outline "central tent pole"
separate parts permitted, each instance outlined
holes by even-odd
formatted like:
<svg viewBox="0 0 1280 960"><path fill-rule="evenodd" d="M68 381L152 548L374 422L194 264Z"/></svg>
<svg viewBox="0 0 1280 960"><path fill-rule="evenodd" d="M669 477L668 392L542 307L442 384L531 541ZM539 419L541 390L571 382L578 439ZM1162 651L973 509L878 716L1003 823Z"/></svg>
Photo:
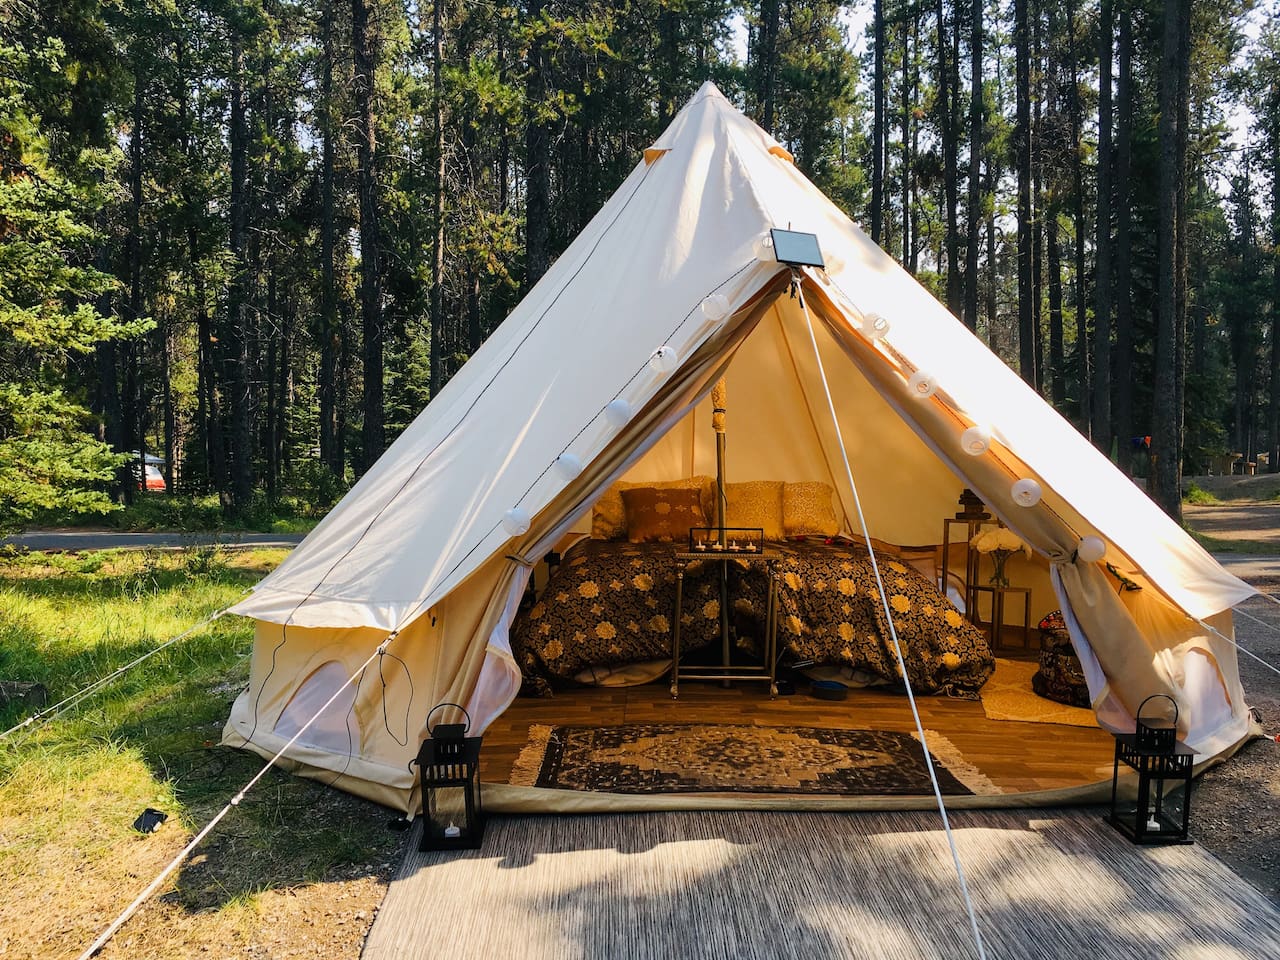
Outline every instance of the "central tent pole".
<svg viewBox="0 0 1280 960"><path fill-rule="evenodd" d="M712 392L713 411L712 424L716 438L716 495L715 518L719 550L723 552L727 548L725 531L727 512L727 500L725 486L727 387L726 380L722 376L714 386ZM730 646L728 600L728 562L721 559L719 576L720 610L720 622L722 646L722 664L727 669L730 664ZM726 678L722 683L725 688L730 687L730 681Z"/></svg>

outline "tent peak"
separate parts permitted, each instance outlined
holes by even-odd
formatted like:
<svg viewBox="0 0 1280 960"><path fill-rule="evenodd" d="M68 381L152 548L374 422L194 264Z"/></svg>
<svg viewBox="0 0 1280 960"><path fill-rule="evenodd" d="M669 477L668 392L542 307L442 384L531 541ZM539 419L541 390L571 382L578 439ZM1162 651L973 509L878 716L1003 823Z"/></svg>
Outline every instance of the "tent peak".
<svg viewBox="0 0 1280 960"><path fill-rule="evenodd" d="M694 100L706 96L712 96L717 97L722 100L728 100L713 81L707 80L702 84L694 95Z"/></svg>

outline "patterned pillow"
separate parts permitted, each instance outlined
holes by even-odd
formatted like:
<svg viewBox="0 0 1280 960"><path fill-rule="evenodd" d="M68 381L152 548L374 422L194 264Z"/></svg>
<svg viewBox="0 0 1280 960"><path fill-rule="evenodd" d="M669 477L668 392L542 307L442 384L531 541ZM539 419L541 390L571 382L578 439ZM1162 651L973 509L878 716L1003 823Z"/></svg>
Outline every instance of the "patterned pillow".
<svg viewBox="0 0 1280 960"><path fill-rule="evenodd" d="M820 482L801 482L797 483L785 483L783 489L783 524L786 537L815 536L827 538L835 536L839 531L839 524L832 504L833 490L830 485Z"/></svg>
<svg viewBox="0 0 1280 960"><path fill-rule="evenodd" d="M621 491L643 487L662 489L695 489L700 491L703 511L708 518L714 515L714 479L706 475L668 481L652 482L635 482L619 481L610 486L592 508L592 539L610 540L625 538L628 532L626 514Z"/></svg>
<svg viewBox="0 0 1280 960"><path fill-rule="evenodd" d="M763 528L765 540L784 540L783 505L783 483L779 481L752 481L726 484L727 514L727 527Z"/></svg>
<svg viewBox="0 0 1280 960"><path fill-rule="evenodd" d="M621 491L621 496L624 502L629 540L634 543L651 541L686 542L690 527L706 526L706 519L700 489L678 488L637 487Z"/></svg>

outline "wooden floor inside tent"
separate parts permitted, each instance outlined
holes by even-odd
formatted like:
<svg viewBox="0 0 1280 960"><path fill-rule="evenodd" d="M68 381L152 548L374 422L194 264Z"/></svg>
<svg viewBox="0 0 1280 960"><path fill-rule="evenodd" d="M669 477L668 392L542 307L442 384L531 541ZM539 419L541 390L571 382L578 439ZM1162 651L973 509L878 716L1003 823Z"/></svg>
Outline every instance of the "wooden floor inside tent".
<svg viewBox="0 0 1280 960"><path fill-rule="evenodd" d="M739 683L727 689L716 683L682 682L680 699L672 700L666 681L625 688L586 688L565 692L551 698L520 697L485 731L482 755L482 780L487 784L509 784L514 763L528 741L531 725L604 726L639 723L717 723L788 727L815 727L915 732L908 699L904 694L871 690L850 690L847 700L836 702L815 699L803 687L794 694L771 700L760 683ZM1108 798L1114 751L1114 738L1099 728L987 719L980 702L934 696L916 698L925 729L940 733L1003 792L998 799L1013 800L1017 795L1076 789L1106 781ZM1046 802L1062 802L1061 798L1045 797Z"/></svg>

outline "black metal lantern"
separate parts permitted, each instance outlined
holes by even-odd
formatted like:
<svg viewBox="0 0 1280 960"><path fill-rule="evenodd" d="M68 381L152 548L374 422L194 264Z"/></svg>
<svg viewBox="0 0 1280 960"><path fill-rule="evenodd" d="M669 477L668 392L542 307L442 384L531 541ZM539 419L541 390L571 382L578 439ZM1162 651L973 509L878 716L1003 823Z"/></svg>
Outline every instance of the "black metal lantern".
<svg viewBox="0 0 1280 960"><path fill-rule="evenodd" d="M471 718L460 705L442 702L427 715L427 736L421 743L417 759L421 781L423 829L419 850L475 849L480 847L484 830L484 822L479 775L479 759L482 737L467 737ZM430 719L437 711L448 707L455 708L465 719L465 723L438 723L432 728Z"/></svg>
<svg viewBox="0 0 1280 960"><path fill-rule="evenodd" d="M1108 821L1136 844L1192 844L1188 835L1194 751L1176 739L1178 711L1176 702L1166 695L1158 694L1144 700L1137 711L1135 734L1116 734L1116 742L1111 809ZM1138 777L1136 803L1132 808L1119 800L1118 781L1122 764L1134 770ZM1165 698L1173 705L1173 719L1144 717L1143 709L1152 699Z"/></svg>

